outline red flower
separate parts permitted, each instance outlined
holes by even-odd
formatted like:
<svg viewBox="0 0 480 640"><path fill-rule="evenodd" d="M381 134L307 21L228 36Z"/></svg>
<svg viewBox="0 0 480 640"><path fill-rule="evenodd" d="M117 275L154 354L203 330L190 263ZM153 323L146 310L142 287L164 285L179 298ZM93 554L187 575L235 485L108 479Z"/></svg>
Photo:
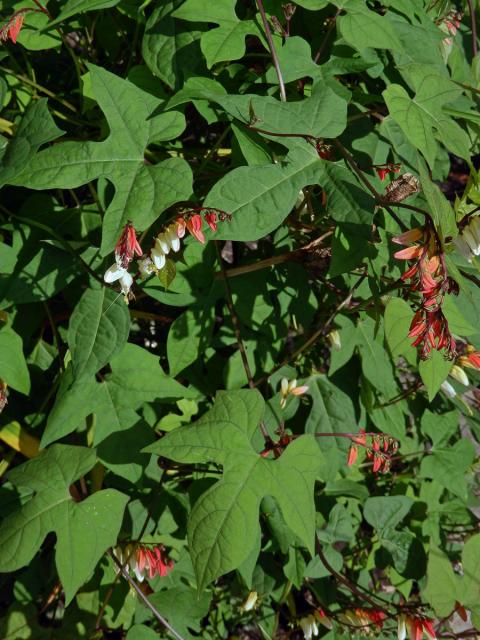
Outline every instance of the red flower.
<svg viewBox="0 0 480 640"><path fill-rule="evenodd" d="M160 545L149 548L144 545L138 544L129 544L122 550L119 546L115 550L115 555L121 564L125 566L126 570L132 570L140 583L145 579L145 572L148 571L148 576L150 580L156 576L165 577L173 568L174 564L172 560L167 557L164 546Z"/></svg>
<svg viewBox="0 0 480 640"><path fill-rule="evenodd" d="M210 228L215 232L217 229L217 216L215 212L209 212L204 215L205 220Z"/></svg>
<svg viewBox="0 0 480 640"><path fill-rule="evenodd" d="M23 24L24 19L24 15L18 15L14 20L9 29L9 34L10 40L14 43L16 43L18 35L20 31Z"/></svg>
<svg viewBox="0 0 480 640"><path fill-rule="evenodd" d="M205 243L205 237L202 231L202 226L203 220L201 214L193 214L186 222L186 227L190 234L194 236L197 240L203 244Z"/></svg>
<svg viewBox="0 0 480 640"><path fill-rule="evenodd" d="M474 349L470 344L467 348L467 355L461 356L458 361L461 365L480 370L480 352L474 350Z"/></svg>
<svg viewBox="0 0 480 640"><path fill-rule="evenodd" d="M138 242L135 230L131 222L127 222L121 235L115 247L115 258L118 266L124 269L127 269L134 256L135 252L139 256L143 256L143 252Z"/></svg>
<svg viewBox="0 0 480 640"><path fill-rule="evenodd" d="M5 41L9 39L14 43L16 43L18 35L22 27L24 19L24 14L28 12L35 11L31 9L21 9L13 14L6 24L0 30L0 41Z"/></svg>
<svg viewBox="0 0 480 640"><path fill-rule="evenodd" d="M388 174L392 173L398 173L401 169L401 165L392 163L388 163L383 165L374 165L375 170L377 173L382 183Z"/></svg>
<svg viewBox="0 0 480 640"><path fill-rule="evenodd" d="M444 258L439 242L433 228L427 226L422 229L415 228L393 238L393 242L398 244L419 243L400 250L393 255L398 259L415 260L414 264L402 275L401 280L411 280L411 290L420 292L422 296L420 307L415 314L410 326L409 337L414 338L412 346L422 346L421 353L422 359L426 359L432 349L439 350L445 349L448 357L453 358L456 352L456 345L441 307L446 293L455 293L455 286L447 274Z"/></svg>

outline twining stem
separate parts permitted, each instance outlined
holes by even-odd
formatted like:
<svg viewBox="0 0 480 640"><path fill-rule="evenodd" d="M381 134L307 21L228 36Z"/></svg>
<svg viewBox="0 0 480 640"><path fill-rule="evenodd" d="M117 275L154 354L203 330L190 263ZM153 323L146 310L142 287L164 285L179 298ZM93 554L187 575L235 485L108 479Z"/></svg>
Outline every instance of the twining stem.
<svg viewBox="0 0 480 640"><path fill-rule="evenodd" d="M282 74L278 57L273 40L271 30L266 15L263 3L263 0L257 0L257 4L261 17L274 66L278 80L281 100L285 102L287 100L284 80Z"/></svg>
<svg viewBox="0 0 480 640"><path fill-rule="evenodd" d="M31 86L40 92L55 100L67 108L71 111L75 113L77 112L76 108L68 101L58 97L57 95L45 87L35 82L23 74L19 74L8 68L0 66L0 70L16 78L22 82Z"/></svg>
<svg viewBox="0 0 480 640"><path fill-rule="evenodd" d="M336 139L333 141L338 150L360 179L373 195L378 203L388 211L388 212L397 223L402 230L408 230L406 226L397 215L389 206L385 204L384 199L376 190L364 174L364 173L348 150Z"/></svg>
<svg viewBox="0 0 480 640"><path fill-rule="evenodd" d="M475 11L474 4L471 0L467 0L469 8L471 24L472 36L472 53L474 58L477 53L477 36L476 19L476 15Z"/></svg>
<svg viewBox="0 0 480 640"><path fill-rule="evenodd" d="M360 285L366 277L368 273L363 273L348 294L335 308L324 324L318 329L295 351L272 369L270 371L267 375L263 377L254 384L254 386L258 386L264 382L275 372L293 360L299 355L315 343L319 337L327 333L335 317L343 308L349 304L353 296L354 292Z"/></svg>
<svg viewBox="0 0 480 640"><path fill-rule="evenodd" d="M327 29L319 49L313 59L315 63L319 63L318 62L326 46L332 31L336 24L336 20L338 16L342 9L338 8L334 16L330 20L329 25Z"/></svg>
<svg viewBox="0 0 480 640"><path fill-rule="evenodd" d="M373 598L359 590L355 584L342 574L335 570L328 561L323 552L321 543L317 535L315 537L315 544L316 552L321 561L324 565L328 572L360 599L370 604L373 608L382 610L389 614L389 611L378 604Z"/></svg>
<svg viewBox="0 0 480 640"><path fill-rule="evenodd" d="M253 380L253 376L251 371L246 352L241 335L238 318L234 308L233 299L230 284L226 276L218 241L215 241L216 248L220 265L222 271L224 284L226 295L226 301L231 317L233 327L239 351L241 356L242 362L247 378L249 388L253 389L256 386ZM266 427L262 420L259 425L266 444L270 444L271 440Z"/></svg>
<svg viewBox="0 0 480 640"><path fill-rule="evenodd" d="M161 614L151 602L136 583L131 577L123 565L119 561L111 550L107 552L119 569L121 574L134 590L142 602L151 612L154 616L170 633L176 640L185 640L170 624Z"/></svg>

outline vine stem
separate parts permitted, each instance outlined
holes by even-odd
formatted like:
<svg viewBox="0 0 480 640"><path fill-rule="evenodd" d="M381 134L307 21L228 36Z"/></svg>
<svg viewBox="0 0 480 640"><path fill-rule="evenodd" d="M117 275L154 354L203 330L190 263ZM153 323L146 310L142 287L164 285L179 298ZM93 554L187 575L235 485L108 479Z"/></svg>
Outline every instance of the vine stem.
<svg viewBox="0 0 480 640"><path fill-rule="evenodd" d="M355 595L360 599L370 604L374 608L383 610L389 614L389 611L379 604L369 595L363 592L345 576L334 569L328 561L323 552L321 543L317 535L315 537L315 546L316 552L321 561L329 573L345 586Z"/></svg>
<svg viewBox="0 0 480 640"><path fill-rule="evenodd" d="M269 379L269 377L278 370L293 360L304 351L314 344L319 337L327 333L335 317L344 307L348 305L352 298L354 292L367 276L367 273L363 273L348 294L335 308L324 324L317 330L297 349L288 357L273 368L270 372L255 383L254 386L258 386Z"/></svg>
<svg viewBox="0 0 480 640"><path fill-rule="evenodd" d="M287 99L284 80L282 74L278 57L273 40L271 30L266 15L263 3L263 0L256 0L258 8L260 13L271 55L278 80L281 100L285 103Z"/></svg>
<svg viewBox="0 0 480 640"><path fill-rule="evenodd" d="M472 53L475 58L478 50L477 47L477 36L476 19L476 15L475 11L474 4L471 0L467 0L469 8L471 24L472 36Z"/></svg>
<svg viewBox="0 0 480 640"><path fill-rule="evenodd" d="M256 385L255 385L245 349L241 335L239 321L234 307L232 293L229 281L225 271L220 250L218 241L215 241L215 244L222 273L226 296L226 302L230 313L236 339L242 362L247 377L249 389L254 389ZM265 424L263 421L260 421L259 426L266 444L271 445L271 439Z"/></svg>
<svg viewBox="0 0 480 640"><path fill-rule="evenodd" d="M184 638L175 630L150 601L126 570L124 566L120 563L113 552L109 549L108 553L124 578L134 590L142 602L151 612L154 616L170 633L176 640L184 640Z"/></svg>
<svg viewBox="0 0 480 640"><path fill-rule="evenodd" d="M403 222L391 208L385 204L384 199L376 190L370 182L365 176L364 173L348 150L343 146L339 140L335 139L333 142L341 154L357 175L359 178L372 194L377 202L386 209L402 230L407 230L406 226Z"/></svg>

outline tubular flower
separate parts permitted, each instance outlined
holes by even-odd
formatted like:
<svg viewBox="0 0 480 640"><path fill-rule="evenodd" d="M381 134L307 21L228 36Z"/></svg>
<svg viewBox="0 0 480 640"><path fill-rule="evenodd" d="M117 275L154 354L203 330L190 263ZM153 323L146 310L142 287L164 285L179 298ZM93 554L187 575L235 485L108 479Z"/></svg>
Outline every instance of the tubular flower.
<svg viewBox="0 0 480 640"><path fill-rule="evenodd" d="M186 222L186 227L190 234L196 238L200 242L203 244L205 243L205 237L202 230L202 226L203 222L201 214L193 214Z"/></svg>
<svg viewBox="0 0 480 640"><path fill-rule="evenodd" d="M444 392L448 398L453 399L457 394L455 390L451 384L447 381L445 381L441 384L441 388Z"/></svg>
<svg viewBox="0 0 480 640"><path fill-rule="evenodd" d="M471 345L467 345L467 354L461 356L458 360L458 365L464 366L475 369L480 370L480 352L476 351Z"/></svg>
<svg viewBox="0 0 480 640"><path fill-rule="evenodd" d="M480 216L475 216L470 218L468 223L457 237L453 241L453 243L460 254L469 262L471 262L474 256L480 255Z"/></svg>
<svg viewBox="0 0 480 640"><path fill-rule="evenodd" d="M299 622L299 626L300 626L303 632L305 640L311 640L312 637L317 636L319 632L316 618L313 614L309 614L309 615L301 618Z"/></svg>
<svg viewBox="0 0 480 640"><path fill-rule="evenodd" d="M174 565L172 560L167 557L164 546L160 545L149 548L140 544L127 544L124 549L117 546L114 551L115 556L128 572L132 571L139 582L143 582L146 576L151 579L157 575L164 578L172 570ZM118 573L118 566L116 570Z"/></svg>
<svg viewBox="0 0 480 640"><path fill-rule="evenodd" d="M314 615L317 621L329 630L333 630L333 623L331 619L325 612L322 608L318 608L318 609L314 611Z"/></svg>
<svg viewBox="0 0 480 640"><path fill-rule="evenodd" d="M390 469L391 463L391 455L395 453L398 449L398 441L394 438L385 434L367 433L361 429L358 436L349 436L352 443L348 451L347 466L352 466L356 462L358 455L358 444L366 449L366 458L373 461L372 468L374 473L380 472L385 473ZM369 439L367 443L367 435Z"/></svg>
<svg viewBox="0 0 480 640"><path fill-rule="evenodd" d="M115 247L115 258L118 266L127 269L135 254L141 257L143 253L137 239L135 230L130 220L125 226L123 231Z"/></svg>
<svg viewBox="0 0 480 640"><path fill-rule="evenodd" d="M383 182L387 175L394 173L399 173L401 170L401 164L386 163L381 165L374 165L375 170L381 181Z"/></svg>
<svg viewBox="0 0 480 640"><path fill-rule="evenodd" d="M452 367L449 373L449 375L459 382L461 384L465 386L469 386L469 380L463 368L455 364Z"/></svg>
<svg viewBox="0 0 480 640"><path fill-rule="evenodd" d="M342 345L341 344L341 339L339 331L335 329L334 329L328 333L327 337L332 347L336 350L340 350Z"/></svg>
<svg viewBox="0 0 480 640"><path fill-rule="evenodd" d="M12 43L16 43L20 31L23 25L25 13L35 12L39 11L38 10L27 8L26 9L22 9L14 13L3 27L0 28L0 42L5 42L10 39Z"/></svg>
<svg viewBox="0 0 480 640"><path fill-rule="evenodd" d="M433 620L423 616L408 616L402 613L398 618L398 640L405 640L408 631L409 640L422 640L424 632L431 640L436 640L436 635L433 626Z"/></svg>
<svg viewBox="0 0 480 640"><path fill-rule="evenodd" d="M411 280L410 290L419 292L422 297L420 307L415 314L410 326L409 337L413 338L412 346L421 346L421 358L426 359L432 349L440 350L444 349L449 359L456 356L456 343L450 332L447 319L444 315L441 307L446 293L457 293L458 289L456 284L448 277L443 253L433 229L427 226L422 229L412 229L392 239L397 244L405 244L416 243L406 248L398 251L393 255L398 259L415 261L402 275L402 280Z"/></svg>
<svg viewBox="0 0 480 640"><path fill-rule="evenodd" d="M348 610L339 615L339 620L352 627L357 627L356 631L365 634L369 634L374 631L374 627L378 630L382 629L386 616L384 612L376 609L367 609L357 608L353 610Z"/></svg>
<svg viewBox="0 0 480 640"><path fill-rule="evenodd" d="M114 263L106 272L104 275L104 281L109 284L119 280L121 287L121 292L124 296L125 301L128 305L128 301L131 287L133 283L133 278L131 274L126 270L128 269L123 268L116 263Z"/></svg>
<svg viewBox="0 0 480 640"><path fill-rule="evenodd" d="M2 380L0 380L0 413L2 413L3 409L4 409L8 402L7 397L7 384Z"/></svg>
<svg viewBox="0 0 480 640"><path fill-rule="evenodd" d="M282 409L286 406L288 396L290 395L299 396L305 394L309 389L308 385L297 386L297 380L295 379L288 381L288 379L284 377L281 381L281 385L280 394L281 394L280 405Z"/></svg>
<svg viewBox="0 0 480 640"><path fill-rule="evenodd" d="M250 591L247 597L244 601L240 607L241 612L247 612L252 610L256 608L257 603L258 599L258 593L255 591Z"/></svg>

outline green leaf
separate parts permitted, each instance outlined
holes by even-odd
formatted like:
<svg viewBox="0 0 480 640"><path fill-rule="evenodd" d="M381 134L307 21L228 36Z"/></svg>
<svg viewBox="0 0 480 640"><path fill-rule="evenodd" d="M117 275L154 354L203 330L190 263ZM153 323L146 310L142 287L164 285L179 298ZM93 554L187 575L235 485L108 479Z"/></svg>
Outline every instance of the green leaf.
<svg viewBox="0 0 480 640"><path fill-rule="evenodd" d="M456 237L458 233L454 210L449 202L436 184L431 181L427 168L420 156L418 162L421 185L424 194L429 205L429 210L432 216L435 226L443 238L449 237Z"/></svg>
<svg viewBox="0 0 480 640"><path fill-rule="evenodd" d="M189 75L193 75L201 59L199 44L201 32L193 26L187 29L182 22L172 16L172 11L182 3L178 0L167 0L155 7L146 24L142 45L142 52L145 62L154 75L159 78L172 89L180 89ZM202 17L203 21L207 16Z"/></svg>
<svg viewBox="0 0 480 640"><path fill-rule="evenodd" d="M208 68L219 62L240 59L245 53L245 37L250 34L261 38L261 34L253 20L239 19L235 11L236 0L225 0L221 2L212 4L209 0L186 0L172 15L177 18L190 21L201 22L207 20L220 26L208 29L201 37L201 49L206 59Z"/></svg>
<svg viewBox="0 0 480 640"><path fill-rule="evenodd" d="M126 638L126 640L158 640L158 635L156 631L151 628L146 626L142 624L134 624L128 631Z"/></svg>
<svg viewBox="0 0 480 640"><path fill-rule="evenodd" d="M403 49L402 45L395 32L394 27L386 16L380 16L377 12L373 11L361 0L343 0L340 2L333 2L337 7L346 10L346 14L341 15L337 20L338 26L343 37L348 42L360 51L369 48L401 50Z"/></svg>
<svg viewBox="0 0 480 640"><path fill-rule="evenodd" d="M193 425L176 429L146 450L181 462L214 462L222 464L224 472L221 478L197 500L190 516L188 527L188 538L199 590L222 574L239 567L248 556L259 536L259 506L263 496L270 495L277 500L286 523L308 549L313 553L315 524L313 497L313 484L323 461L312 437L304 436L294 441L277 461L262 458L253 448L251 442L264 413L264 401L258 392L250 390L219 392L214 407Z"/></svg>
<svg viewBox="0 0 480 640"><path fill-rule="evenodd" d="M176 276L176 266L174 261L167 257L164 267L158 272L158 278L166 290L168 290Z"/></svg>
<svg viewBox="0 0 480 640"><path fill-rule="evenodd" d="M382 343L381 338L382 334L375 335L376 328L375 323L371 318L366 317L362 320L359 320L357 326L357 343L362 360L362 369L365 376L375 389L387 397L396 395L397 391L397 386L394 378L392 364Z"/></svg>
<svg viewBox="0 0 480 640"><path fill-rule="evenodd" d="M441 550L434 546L432 546L429 551L428 557L427 576L427 582L426 587L422 590L422 594L432 607L437 615L442 618L450 615L455 608L456 601L463 602L463 600L460 596L460 577L455 575L450 561Z"/></svg>
<svg viewBox="0 0 480 640"><path fill-rule="evenodd" d="M443 357L441 353L433 349L427 360L421 360L419 364L419 372L423 382L427 389L429 401L431 402L439 390L442 383L446 380L453 363Z"/></svg>
<svg viewBox="0 0 480 640"><path fill-rule="evenodd" d="M130 319L128 308L123 301L114 291L105 287L93 289L87 289L76 306L70 320L68 334L68 343L72 356L74 377L78 379L97 373L113 357L120 352L127 341L130 327Z"/></svg>
<svg viewBox="0 0 480 640"><path fill-rule="evenodd" d="M411 346L411 338L408 337L411 322L414 314L409 304L400 298L392 298L387 304L384 317L385 323L385 337L391 353L394 358L400 355L404 355L410 363L416 361L416 349Z"/></svg>
<svg viewBox="0 0 480 640"><path fill-rule="evenodd" d="M451 411L447 413L440 414L431 412L427 409L424 413L421 420L421 429L424 435L430 438L435 448L447 445L449 440L459 427L459 416L457 411Z"/></svg>
<svg viewBox="0 0 480 640"><path fill-rule="evenodd" d="M109 384L109 391L116 406L135 409L145 402L152 402L160 400L175 400L185 398L189 399L198 397L198 393L194 389L185 387L172 378L166 375L160 365L158 357L137 345L127 343L120 353L110 362L113 373L105 378Z"/></svg>
<svg viewBox="0 0 480 640"><path fill-rule="evenodd" d="M62 11L59 14L56 19L50 22L49 25L52 26L64 21L72 16L88 11L106 9L114 6L118 4L121 0L68 0L63 7Z"/></svg>
<svg viewBox="0 0 480 640"><path fill-rule="evenodd" d="M410 497L397 495L399 496L381 496L368 498L365 503L364 508L364 517L367 522L381 533L387 529L393 529L400 523L410 510L414 502Z"/></svg>
<svg viewBox="0 0 480 640"><path fill-rule="evenodd" d="M0 527L0 541L3 551L0 560L0 572L11 572L29 564L48 533L55 532L57 537L56 550L56 563L60 579L65 590L66 604L70 602L80 586L87 581L101 557L110 546L115 545L128 497L113 489L102 490L79 503L74 502L69 491L69 486L92 468L96 460L95 452L90 449L65 445L53 445L50 449L8 473L9 480L17 487L28 487L35 492L34 497L16 511L4 519Z"/></svg>
<svg viewBox="0 0 480 640"><path fill-rule="evenodd" d="M470 608L477 608L480 600L480 586L478 578L480 570L480 533L470 537L465 544L462 553L462 563L464 575L462 582L462 590L461 603Z"/></svg>
<svg viewBox="0 0 480 640"><path fill-rule="evenodd" d="M25 166L41 145L54 140L63 133L55 124L49 112L46 99L42 98L31 103L25 112L15 135L6 148L0 158L0 187L7 183L23 172Z"/></svg>
<svg viewBox="0 0 480 640"><path fill-rule="evenodd" d="M47 424L41 440L42 448L72 432L80 425L89 414L93 412L97 403L97 384L94 377L84 378L75 382L71 366L61 376L59 388L54 405L49 414Z"/></svg>
<svg viewBox="0 0 480 640"><path fill-rule="evenodd" d="M28 395L30 391L30 376L23 351L22 339L14 330L9 327L3 327L0 331L0 379L19 392Z"/></svg>
<svg viewBox="0 0 480 640"><path fill-rule="evenodd" d="M469 440L463 439L443 449L437 448L428 456L423 459L421 464L419 476L423 478L431 478L447 489L453 494L464 500L468 497L466 475L467 470L475 459L475 451L473 445Z"/></svg>
<svg viewBox="0 0 480 640"><path fill-rule="evenodd" d="M25 164L23 172L8 183L37 189L58 188L75 188L102 176L112 182L115 188L115 194L105 213L102 229L102 256L110 252L127 221L131 220L137 229L148 228L162 211L177 201L189 199L192 188L192 174L187 162L180 158L171 158L154 165L145 163L144 155L146 147L151 143L174 138L182 132L185 126L185 120L182 114L172 111L157 115L158 101L155 97L138 89L135 85L99 67L89 65L93 91L99 105L105 114L110 131L109 137L103 142L62 142L31 156Z"/></svg>
<svg viewBox="0 0 480 640"><path fill-rule="evenodd" d="M167 345L167 353L171 377L176 376L199 357L210 344L214 323L214 308L209 302L205 305L190 308L177 318L172 324L168 334Z"/></svg>
<svg viewBox="0 0 480 640"><path fill-rule="evenodd" d="M430 166L433 167L437 153L436 137L453 153L467 160L470 156L470 143L467 135L459 125L442 111L443 105L453 101L460 95L461 89L445 77L431 73L418 73L414 74L416 94L412 100L404 87L397 84L390 84L382 94L384 98L391 116L399 125L407 138L415 147L421 151Z"/></svg>
<svg viewBox="0 0 480 640"><path fill-rule="evenodd" d="M182 586L172 588L160 591L149 596L150 601L167 619L170 623L184 638L193 640L199 636L197 635L202 629L201 621L208 613L212 598L212 594L208 592L204 592L198 596L194 589ZM194 635L189 632L190 629L198 633ZM137 640L144 640L141 637ZM158 638L158 634L154 637Z"/></svg>

